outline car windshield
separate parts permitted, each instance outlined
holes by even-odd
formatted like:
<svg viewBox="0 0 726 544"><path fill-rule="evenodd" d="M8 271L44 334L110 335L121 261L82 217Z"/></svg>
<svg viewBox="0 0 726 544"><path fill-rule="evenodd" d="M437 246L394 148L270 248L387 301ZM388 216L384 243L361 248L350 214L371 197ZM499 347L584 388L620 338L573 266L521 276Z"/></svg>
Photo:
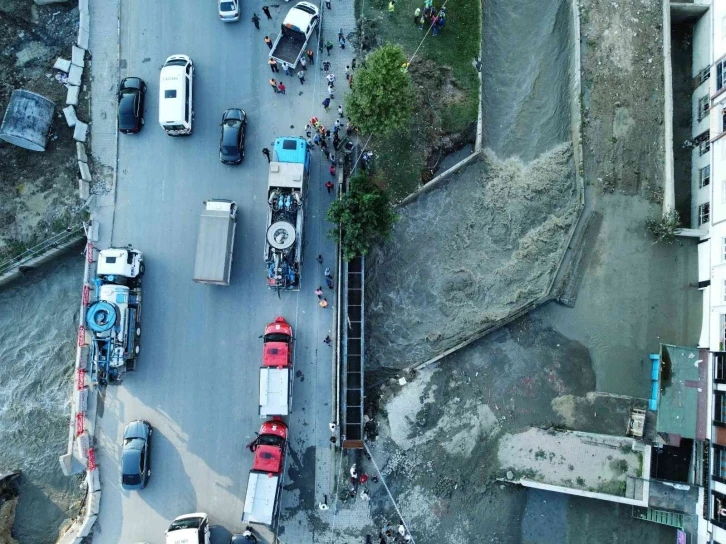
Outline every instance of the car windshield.
<svg viewBox="0 0 726 544"><path fill-rule="evenodd" d="M223 155L232 157L233 156L237 157L236 156L238 155L238 151L236 147L234 146L224 146L223 145L222 150Z"/></svg>
<svg viewBox="0 0 726 544"><path fill-rule="evenodd" d="M264 343L275 342L288 342L290 337L286 334L280 333L271 333L264 336Z"/></svg>
<svg viewBox="0 0 726 544"><path fill-rule="evenodd" d="M233 11L234 11L235 7L233 2L221 2L220 5L220 11L224 12Z"/></svg>
<svg viewBox="0 0 726 544"><path fill-rule="evenodd" d="M125 485L137 485L141 483L141 478L139 474L123 474L122 477L122 483Z"/></svg>
<svg viewBox="0 0 726 544"><path fill-rule="evenodd" d="M277 446L281 447L284 443L285 439L276 435L267 434L265 435L260 435L258 439L258 445Z"/></svg>
<svg viewBox="0 0 726 544"><path fill-rule="evenodd" d="M124 442L124 450L140 450L143 446L145 440L138 438L127 438Z"/></svg>
<svg viewBox="0 0 726 544"><path fill-rule="evenodd" d="M226 127L235 128L239 128L242 124L240 120L234 119L227 119L224 123Z"/></svg>
<svg viewBox="0 0 726 544"><path fill-rule="evenodd" d="M198 528L201 522L201 518L186 518L188 519L175 520L170 526L168 531L170 531L193 528Z"/></svg>

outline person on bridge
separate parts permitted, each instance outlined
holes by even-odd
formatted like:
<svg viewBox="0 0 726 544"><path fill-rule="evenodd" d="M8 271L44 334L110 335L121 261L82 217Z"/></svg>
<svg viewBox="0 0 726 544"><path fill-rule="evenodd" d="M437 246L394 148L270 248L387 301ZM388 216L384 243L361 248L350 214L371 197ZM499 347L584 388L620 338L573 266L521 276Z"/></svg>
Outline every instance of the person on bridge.
<svg viewBox="0 0 726 544"><path fill-rule="evenodd" d="M323 293L322 288L319 286L315 291L315 293L319 300L320 298L321 300Z"/></svg>
<svg viewBox="0 0 726 544"><path fill-rule="evenodd" d="M302 70L300 70L297 74L298 79L299 79L301 84L304 84L305 80L305 72Z"/></svg>
<svg viewBox="0 0 726 544"><path fill-rule="evenodd" d="M279 72L279 68L278 68L276 60L272 58L271 57L268 61L268 65L270 66L272 72L275 73Z"/></svg>
<svg viewBox="0 0 726 544"><path fill-rule="evenodd" d="M312 49L310 49L306 51L306 55L311 65L314 65L314 53Z"/></svg>
<svg viewBox="0 0 726 544"><path fill-rule="evenodd" d="M328 304L327 300L324 298L319 302L319 306L324 309L327 308Z"/></svg>
<svg viewBox="0 0 726 544"><path fill-rule="evenodd" d="M278 93L277 84L276 80L273 78L271 79L270 79L269 83L276 94Z"/></svg>
<svg viewBox="0 0 726 544"><path fill-rule="evenodd" d="M306 58L304 55L300 57L300 63L302 70L307 70L307 63Z"/></svg>
<svg viewBox="0 0 726 544"><path fill-rule="evenodd" d="M285 95L286 93L286 87L282 81L281 80L278 84L278 92L281 94Z"/></svg>
<svg viewBox="0 0 726 544"><path fill-rule="evenodd" d="M334 188L334 185L329 179L325 184L328 194L330 194L331 193L333 188ZM328 271L329 271L329 269L325 269ZM327 278L327 273L326 276Z"/></svg>
<svg viewBox="0 0 726 544"><path fill-rule="evenodd" d="M324 45L324 46L327 51L329 57L330 57L330 53L333 47L333 44L328 40L327 39Z"/></svg>
<svg viewBox="0 0 726 544"><path fill-rule="evenodd" d="M271 162L271 158L270 151L268 148L264 147L262 150L262 154L267 158L269 164Z"/></svg>
<svg viewBox="0 0 726 544"><path fill-rule="evenodd" d="M259 30L260 28L259 24L260 20L260 19L256 13L253 13L251 20L253 23L256 29Z"/></svg>
<svg viewBox="0 0 726 544"><path fill-rule="evenodd" d="M262 9L268 20L272 19L269 8L268 6L263 6Z"/></svg>
<svg viewBox="0 0 726 544"><path fill-rule="evenodd" d="M270 38L266 35L264 38L264 40L269 49L272 49L272 46L273 44Z"/></svg>
<svg viewBox="0 0 726 544"><path fill-rule="evenodd" d="M326 112L329 111L330 102L330 98L325 98L322 102L322 104Z"/></svg>

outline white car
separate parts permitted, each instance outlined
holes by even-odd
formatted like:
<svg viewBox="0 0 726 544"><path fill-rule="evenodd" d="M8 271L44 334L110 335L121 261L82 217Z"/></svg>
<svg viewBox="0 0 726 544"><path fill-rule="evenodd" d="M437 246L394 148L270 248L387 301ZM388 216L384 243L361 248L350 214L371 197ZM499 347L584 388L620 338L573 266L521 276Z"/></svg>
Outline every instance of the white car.
<svg viewBox="0 0 726 544"><path fill-rule="evenodd" d="M219 11L220 19L224 22L231 22L238 21L240 16L239 5L239 0L219 0L218 4L219 6Z"/></svg>

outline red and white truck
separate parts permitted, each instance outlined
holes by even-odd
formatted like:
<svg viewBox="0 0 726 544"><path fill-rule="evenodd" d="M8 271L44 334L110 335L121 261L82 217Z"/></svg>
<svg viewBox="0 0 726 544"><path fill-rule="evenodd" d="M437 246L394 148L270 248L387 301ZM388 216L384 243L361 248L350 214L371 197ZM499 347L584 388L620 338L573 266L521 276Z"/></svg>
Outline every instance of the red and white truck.
<svg viewBox="0 0 726 544"><path fill-rule="evenodd" d="M248 447L255 454L252 469L249 474L242 521L247 524L260 524L271 528L278 515L285 465L285 458L288 435L288 427L279 419L263 422L257 437Z"/></svg>
<svg viewBox="0 0 726 544"><path fill-rule="evenodd" d="M262 366L260 370L259 395L259 413L262 418L274 416L287 416L291 410L292 387L293 381L294 340L292 328L283 317L279 316L271 323L265 327L263 338L263 355Z"/></svg>

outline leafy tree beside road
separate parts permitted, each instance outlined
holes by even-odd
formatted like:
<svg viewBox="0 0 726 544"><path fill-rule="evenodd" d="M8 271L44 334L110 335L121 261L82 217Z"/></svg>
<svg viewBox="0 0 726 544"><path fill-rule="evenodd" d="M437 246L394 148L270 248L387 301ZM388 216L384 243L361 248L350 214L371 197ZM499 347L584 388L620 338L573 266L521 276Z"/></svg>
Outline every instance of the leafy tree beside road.
<svg viewBox="0 0 726 544"><path fill-rule="evenodd" d="M327 220L336 224L342 231L342 241L341 246L343 259L347 262L356 257L366 255L374 243L380 238L387 239L397 218L392 208L387 194L373 184L365 173L358 173L349 179L350 186L348 192L339 200L333 202L327 212ZM337 238L338 230L332 230L331 237Z"/></svg>
<svg viewBox="0 0 726 544"><path fill-rule="evenodd" d="M416 99L410 76L404 68L407 58L399 45L387 44L367 56L364 66L355 73L352 91L348 96L346 102L347 111L350 119L363 133L378 133L385 134L404 127L409 123Z"/></svg>

